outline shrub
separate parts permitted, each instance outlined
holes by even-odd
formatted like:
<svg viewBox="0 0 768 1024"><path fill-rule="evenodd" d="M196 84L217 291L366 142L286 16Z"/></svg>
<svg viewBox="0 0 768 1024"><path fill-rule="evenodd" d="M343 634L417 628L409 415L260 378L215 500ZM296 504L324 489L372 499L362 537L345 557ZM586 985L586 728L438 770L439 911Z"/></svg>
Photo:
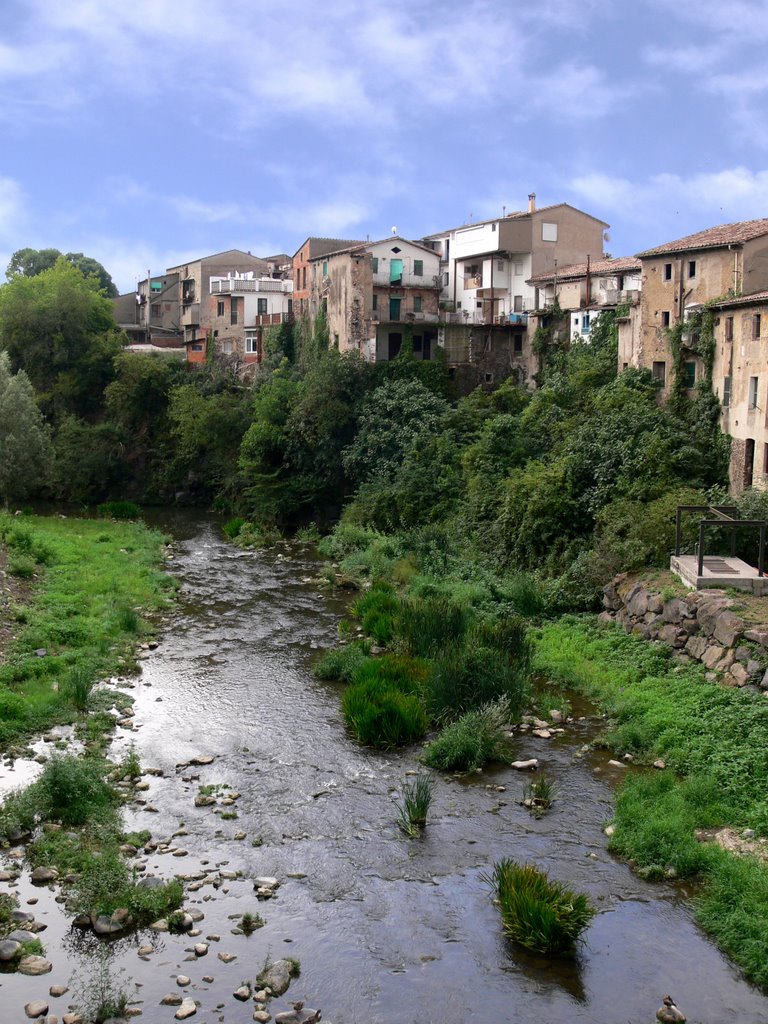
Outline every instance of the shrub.
<svg viewBox="0 0 768 1024"><path fill-rule="evenodd" d="M47 763L40 777L29 789L37 805L42 818L52 821L57 821L66 826L81 826L90 819L102 816L113 808L117 801L116 794L104 778L104 765L91 758L80 758L73 756L55 756Z"/></svg>
<svg viewBox="0 0 768 1024"><path fill-rule="evenodd" d="M532 951L548 955L570 950L595 913L586 896L572 891L559 882L551 881L545 872L530 864L519 864L507 857L495 864L493 873L486 877L498 901L505 933L514 941Z"/></svg>
<svg viewBox="0 0 768 1024"><path fill-rule="evenodd" d="M135 520L140 518L141 512L139 506L132 502L126 501L112 501L101 504L97 506L97 515L101 518L106 518L118 520Z"/></svg>
<svg viewBox="0 0 768 1024"><path fill-rule="evenodd" d="M35 574L36 564L34 558L25 554L11 553L8 558L8 571L9 575L21 578L30 578Z"/></svg>
<svg viewBox="0 0 768 1024"><path fill-rule="evenodd" d="M339 680L347 683L351 682L356 672L368 659L367 649L363 643L356 641L343 646L326 652L314 667L314 673L317 678L323 680Z"/></svg>
<svg viewBox="0 0 768 1024"><path fill-rule="evenodd" d="M399 812L398 819L399 826L407 835L412 837L420 833L426 825L428 813L434 790L434 779L431 774L419 774L410 781L403 784L402 791L402 801L397 803Z"/></svg>
<svg viewBox="0 0 768 1024"><path fill-rule="evenodd" d="M380 679L372 679L365 682L352 684L345 692L342 703L342 710L348 726L360 742L374 747L389 748L413 742L422 737L426 731L428 723L426 711L419 697L401 692L393 686Z"/></svg>
<svg viewBox="0 0 768 1024"><path fill-rule="evenodd" d="M479 709L467 712L454 722L446 726L437 738L425 748L423 761L431 768L442 771L455 771L468 772L475 771L490 761L502 761L507 759L508 741L504 731L510 720L508 699L504 697Z"/></svg>
<svg viewBox="0 0 768 1024"><path fill-rule="evenodd" d="M521 616L528 618L538 618L545 612L547 602L545 594L541 585L535 577L526 573L518 573L505 583L505 595L512 604L516 613Z"/></svg>
<svg viewBox="0 0 768 1024"><path fill-rule="evenodd" d="M245 912L242 916L240 922L240 928L246 936L250 936L256 930L264 926L266 923L259 913Z"/></svg>

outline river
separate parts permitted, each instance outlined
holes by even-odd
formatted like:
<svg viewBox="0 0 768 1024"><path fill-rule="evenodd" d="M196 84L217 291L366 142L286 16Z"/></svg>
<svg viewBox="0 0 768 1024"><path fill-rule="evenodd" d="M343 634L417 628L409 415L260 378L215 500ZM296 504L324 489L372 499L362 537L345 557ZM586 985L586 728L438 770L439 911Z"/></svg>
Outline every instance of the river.
<svg viewBox="0 0 768 1024"><path fill-rule="evenodd" d="M190 937L142 933L111 944L112 961L137 985L145 1022L173 1022L173 1007L158 1004L182 973L192 979L185 992L200 1003L193 1022L250 1022L254 1006L234 1000L231 992L271 959L289 956L300 961L302 973L270 1008L276 1012L303 998L333 1024L461 1024L466 1021L562 1024L646 1024L669 991L691 1022L768 1024L768 998L745 982L695 925L679 888L643 882L607 853L603 828L610 817L617 772L607 767L608 754L581 756L580 747L600 725L592 716L570 724L565 735L553 740L520 737L516 756L539 758L558 785L557 800L549 813L537 819L519 804L526 779L510 768L478 774L470 782L438 778L429 823L422 838L408 840L397 829L395 798L407 772L417 768L418 750L382 754L359 748L344 732L338 685L317 682L310 669L320 650L334 645L344 602L313 582L319 567L308 549L281 546L264 552L242 552L222 540L216 521L182 515L162 524L177 535L176 555L171 567L181 583L178 602L134 686L136 728L115 738L116 756L134 743L142 764L164 771L126 814L128 825L168 839L169 851L148 856L148 870L168 877L179 870L191 876L224 870L224 877L188 892L185 906L202 912L201 936L219 935L204 958L193 957ZM483 876L502 855L536 862L573 887L587 892L599 909L574 960L550 960L524 955L506 942ZM45 994L50 983L82 978L95 941L75 936L48 889L35 889L35 914L49 925L42 937L55 970L47 979L0 975L0 1003L10 1009ZM242 794L231 806L195 807L200 785L228 787ZM231 934L239 914L259 911L267 923L249 937ZM258 902L250 878L273 875L282 881L275 899ZM207 767L176 768L200 754L215 758ZM216 953L229 952L237 959L223 964ZM0 1021L23 1019L18 1010Z"/></svg>

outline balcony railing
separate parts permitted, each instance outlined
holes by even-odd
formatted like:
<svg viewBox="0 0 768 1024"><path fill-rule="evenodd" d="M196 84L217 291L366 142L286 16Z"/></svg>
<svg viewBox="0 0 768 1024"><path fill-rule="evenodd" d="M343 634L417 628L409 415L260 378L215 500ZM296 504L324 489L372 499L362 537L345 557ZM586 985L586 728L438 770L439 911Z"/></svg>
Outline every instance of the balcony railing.
<svg viewBox="0 0 768 1024"><path fill-rule="evenodd" d="M241 292L288 292L292 291L293 282L289 280L271 279L230 278L211 281L211 294L219 294Z"/></svg>
<svg viewBox="0 0 768 1024"><path fill-rule="evenodd" d="M289 323L293 321L293 313L277 312L278 313L257 314L253 319L252 326L267 326L278 325L284 323Z"/></svg>

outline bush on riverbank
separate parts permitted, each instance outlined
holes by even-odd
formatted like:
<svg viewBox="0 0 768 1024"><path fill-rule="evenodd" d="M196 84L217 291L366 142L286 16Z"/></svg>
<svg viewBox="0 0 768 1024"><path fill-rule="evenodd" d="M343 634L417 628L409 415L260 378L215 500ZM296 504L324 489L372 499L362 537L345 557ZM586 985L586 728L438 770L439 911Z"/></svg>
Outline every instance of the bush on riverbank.
<svg viewBox="0 0 768 1024"><path fill-rule="evenodd" d="M511 719L510 704L508 698L502 698L478 709L467 712L445 727L437 738L426 746L422 758L429 767L442 771L474 772L489 762L501 762L507 760L509 744L505 731L509 726Z"/></svg>
<svg viewBox="0 0 768 1024"><path fill-rule="evenodd" d="M761 696L708 682L703 667L676 664L666 646L650 644L613 627L599 627L590 621L570 618L542 627L533 667L543 675L572 687L597 701L612 717L603 740L619 754L631 750L640 762L663 758L671 771L629 779L619 792L609 849L634 860L640 872L649 878L697 876L703 884L695 905L697 918L753 981L768 985L768 867L754 855L739 858L713 843L698 842L696 830L749 827L768 835L768 801L764 795L768 774L768 703Z"/></svg>

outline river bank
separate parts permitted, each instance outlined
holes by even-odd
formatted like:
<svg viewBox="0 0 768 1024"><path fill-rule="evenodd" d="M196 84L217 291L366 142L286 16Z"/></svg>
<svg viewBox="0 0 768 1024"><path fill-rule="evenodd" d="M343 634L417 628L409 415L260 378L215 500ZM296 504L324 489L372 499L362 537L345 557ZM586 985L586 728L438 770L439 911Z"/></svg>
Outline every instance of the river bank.
<svg viewBox="0 0 768 1024"><path fill-rule="evenodd" d="M198 938L143 931L104 945L72 931L51 887L32 888L25 868L16 888L48 928L42 935L55 970L44 979L0 974L2 1003L20 1008L54 983L72 982L70 995L90 971L96 948L107 949L112 972L123 971L146 1020L173 1022L174 1008L159 1003L172 990L197 999L196 1021L250 1022L254 1007L232 997L244 978L255 979L266 960L288 955L300 961L301 973L273 1013L303 997L336 1024L548 1019L553 1023L651 1019L662 994L670 990L691 1021L768 1021L768 1000L742 980L694 925L676 884L644 882L607 852L603 830L612 813L614 784L626 771L609 765L609 751L582 751L605 723L576 699L573 724L550 740L523 734L514 741L519 758L538 757L561 791L551 812L537 820L520 804L525 778L505 767L467 779L439 778L429 824L421 840L405 840L396 824L395 798L408 772L417 768L418 749L381 753L359 748L345 732L340 706L341 687L313 679L311 669L321 651L333 646L346 603L313 582L320 566L308 550L280 546L263 552L242 552L222 542L216 523L180 519L176 525L180 541L173 565L180 583L178 600L128 692L134 699L133 729L119 727L111 754L118 761L135 745L148 785L126 809L127 828L150 828L159 846L138 856L146 871L167 877L181 870L186 877L185 907L203 914ZM599 909L575 960L540 960L508 947L481 876L501 854L545 864L555 876L590 894ZM233 932L243 911L259 912L267 923L248 937ZM281 882L274 899L258 901L253 879L271 875ZM201 786L212 787L215 803L196 807ZM224 804L226 786L242 795L233 804ZM210 949L202 959L192 949L202 940ZM210 764L189 766L197 755L214 758ZM218 952L237 958L225 964Z"/></svg>

